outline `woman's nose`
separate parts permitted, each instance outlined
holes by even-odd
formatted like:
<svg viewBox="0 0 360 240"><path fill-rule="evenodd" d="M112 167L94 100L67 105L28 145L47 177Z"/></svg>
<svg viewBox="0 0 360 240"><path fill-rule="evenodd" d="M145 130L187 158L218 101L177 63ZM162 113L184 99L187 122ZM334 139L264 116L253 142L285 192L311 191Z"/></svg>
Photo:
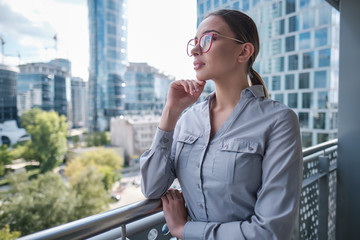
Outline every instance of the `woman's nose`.
<svg viewBox="0 0 360 240"><path fill-rule="evenodd" d="M191 55L194 56L201 54L202 50L202 49L199 43L191 50Z"/></svg>

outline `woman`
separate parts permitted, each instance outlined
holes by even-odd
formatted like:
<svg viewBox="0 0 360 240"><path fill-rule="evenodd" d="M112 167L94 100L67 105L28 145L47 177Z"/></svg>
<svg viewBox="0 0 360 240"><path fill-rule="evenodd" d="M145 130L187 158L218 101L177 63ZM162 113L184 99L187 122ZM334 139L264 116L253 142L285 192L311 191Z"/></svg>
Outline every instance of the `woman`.
<svg viewBox="0 0 360 240"><path fill-rule="evenodd" d="M173 82L169 88L168 96L157 131L150 149L141 156L142 190L145 196L153 199L161 197L166 221L172 235L184 239L290 239L296 216L301 186L302 170L302 151L297 117L295 113L284 105L267 98L267 91L260 76L253 70L252 65L259 51L259 41L255 23L245 14L232 10L221 10L210 14L199 25L195 38L188 43L188 54L194 57L194 66L197 80L182 80ZM216 90L205 101L193 106L183 113L184 110L197 101L208 79L214 80ZM183 193L169 188L175 178L178 178Z"/></svg>

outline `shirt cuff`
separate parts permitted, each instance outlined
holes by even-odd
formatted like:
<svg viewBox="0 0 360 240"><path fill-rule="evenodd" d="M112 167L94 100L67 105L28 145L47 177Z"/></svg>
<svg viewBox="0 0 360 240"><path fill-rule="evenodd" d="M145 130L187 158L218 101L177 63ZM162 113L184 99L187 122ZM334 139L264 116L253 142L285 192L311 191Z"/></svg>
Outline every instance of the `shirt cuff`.
<svg viewBox="0 0 360 240"><path fill-rule="evenodd" d="M150 149L154 149L157 148L157 147L170 149L173 141L173 137L174 131L167 132L157 128L156 132L151 145Z"/></svg>
<svg viewBox="0 0 360 240"><path fill-rule="evenodd" d="M185 225L183 231L183 240L187 240L189 239L194 240L198 239L201 240L205 239L204 232L205 232L205 228L207 224L206 222L196 222L188 221Z"/></svg>

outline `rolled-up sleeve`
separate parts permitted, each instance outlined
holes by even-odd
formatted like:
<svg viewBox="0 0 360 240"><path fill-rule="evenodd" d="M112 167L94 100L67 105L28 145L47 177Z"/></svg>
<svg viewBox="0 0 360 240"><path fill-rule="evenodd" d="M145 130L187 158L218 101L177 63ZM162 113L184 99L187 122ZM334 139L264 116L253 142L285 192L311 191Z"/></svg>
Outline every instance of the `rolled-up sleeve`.
<svg viewBox="0 0 360 240"><path fill-rule="evenodd" d="M141 186L142 192L144 196L150 199L157 199L161 197L168 189L174 180L175 178L173 170L171 156L171 152L173 140L173 132L167 132L157 129L150 149L143 153L140 158L140 169L142 177Z"/></svg>
<svg viewBox="0 0 360 240"><path fill-rule="evenodd" d="M257 193L257 198L252 216L246 220L223 223L213 222L193 222L189 221L185 226L183 233L183 240L194 239L218 240L223 239L230 240L234 239L279 240L287 240L291 238L291 235L297 215L302 181L302 152L300 135L297 117L291 109L283 111L270 129L268 137L265 141L266 145L265 151L262 162L262 183Z"/></svg>

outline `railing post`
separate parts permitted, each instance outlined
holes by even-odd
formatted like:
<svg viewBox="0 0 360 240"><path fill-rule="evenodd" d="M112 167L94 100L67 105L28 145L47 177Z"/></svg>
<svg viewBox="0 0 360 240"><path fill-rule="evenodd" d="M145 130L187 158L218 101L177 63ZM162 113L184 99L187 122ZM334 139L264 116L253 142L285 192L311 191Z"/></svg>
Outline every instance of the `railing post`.
<svg viewBox="0 0 360 240"><path fill-rule="evenodd" d="M124 225L121 225L122 233L122 240L126 240L127 239L126 234L126 224L122 224Z"/></svg>
<svg viewBox="0 0 360 240"><path fill-rule="evenodd" d="M328 239L328 217L329 213L328 209L329 199L329 162L328 157L324 156L319 156L319 167L320 173L325 173L325 175L320 178L319 181L319 214L318 218L319 222L319 239Z"/></svg>

